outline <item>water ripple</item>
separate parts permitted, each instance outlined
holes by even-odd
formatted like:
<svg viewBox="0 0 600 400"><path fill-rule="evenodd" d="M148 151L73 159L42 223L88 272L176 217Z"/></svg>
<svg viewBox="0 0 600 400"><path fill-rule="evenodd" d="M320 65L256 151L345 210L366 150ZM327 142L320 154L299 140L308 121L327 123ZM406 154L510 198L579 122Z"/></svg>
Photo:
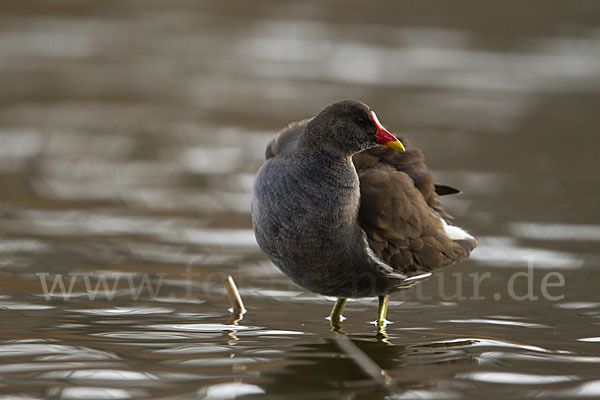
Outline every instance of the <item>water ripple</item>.
<svg viewBox="0 0 600 400"><path fill-rule="evenodd" d="M465 379L483 382L531 385L531 384L538 385L560 382L566 382L579 379L579 377L570 375L542 375L518 373L500 372L489 372L483 371L479 372L461 373L456 375L456 378L461 379Z"/></svg>
<svg viewBox="0 0 600 400"><path fill-rule="evenodd" d="M95 399L99 400L112 399L130 399L130 398L143 396L145 392L140 390L97 387L91 387L75 386L62 389L60 392L60 399Z"/></svg>
<svg viewBox="0 0 600 400"><path fill-rule="evenodd" d="M260 386L237 382L232 383L227 383L214 385L198 390L198 398L206 400L221 400L234 399L242 396L264 394L265 392Z"/></svg>
<svg viewBox="0 0 600 400"><path fill-rule="evenodd" d="M450 320L439 321L441 322L462 323L485 324L500 325L515 326L531 328L549 328L549 326L540 324L521 322L509 320L485 319L454 319Z"/></svg>
<svg viewBox="0 0 600 400"><path fill-rule="evenodd" d="M99 309L74 309L69 311L73 312L94 315L112 316L115 315L143 315L160 314L171 313L174 311L173 309L156 307L111 307L113 308Z"/></svg>
<svg viewBox="0 0 600 400"><path fill-rule="evenodd" d="M180 332L218 332L232 330L252 330L261 329L257 327L238 325L213 324L175 324L171 325L150 325L146 328L152 329L169 331Z"/></svg>

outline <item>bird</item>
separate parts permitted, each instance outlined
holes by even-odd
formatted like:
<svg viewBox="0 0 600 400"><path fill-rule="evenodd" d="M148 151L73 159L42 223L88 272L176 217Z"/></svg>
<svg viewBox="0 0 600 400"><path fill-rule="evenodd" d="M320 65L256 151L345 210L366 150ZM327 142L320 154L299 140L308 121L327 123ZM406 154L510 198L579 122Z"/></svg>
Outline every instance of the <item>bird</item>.
<svg viewBox="0 0 600 400"><path fill-rule="evenodd" d="M253 187L251 204L252 224L257 243L274 265L301 287L318 294L338 298L329 316L332 327L340 325L343 310L348 298L378 297L379 303L376 324L379 329L385 327L389 295L407 289L429 278L433 271L465 260L477 245L476 239L465 230L452 224L452 218L441 205L440 196L459 193L458 189L446 185L436 184L425 163L422 151L403 137L399 140L381 124L376 114L367 104L354 100L343 100L327 106L314 117L291 123L272 138L265 151L265 161L258 171Z"/></svg>

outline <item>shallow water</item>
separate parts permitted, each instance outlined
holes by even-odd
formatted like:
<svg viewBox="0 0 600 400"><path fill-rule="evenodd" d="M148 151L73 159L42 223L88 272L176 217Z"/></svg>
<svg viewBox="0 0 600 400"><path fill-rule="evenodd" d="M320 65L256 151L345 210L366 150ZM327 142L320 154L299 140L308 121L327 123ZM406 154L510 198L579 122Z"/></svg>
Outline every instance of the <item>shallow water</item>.
<svg viewBox="0 0 600 400"><path fill-rule="evenodd" d="M430 2L398 4L391 2L233 2L151 1L4 1L0 6L0 397L5 398L113 399L118 398L199 398L346 399L600 398L600 308L598 268L600 264L599 166L597 154L600 101L600 7L594 2ZM480 238L480 246L469 261L440 273L420 287L392 297L386 339L375 336L375 300L349 301L343 331L394 381L385 387L364 373L339 346L325 319L334 300L307 293L278 272L258 250L251 231L249 204L251 185L271 135L290 121L311 115L327 104L343 98L359 98L372 106L387 126L423 148L437 180L460 187L464 193L444 201L457 222ZM231 316L222 281L231 273L249 310L241 321Z"/></svg>

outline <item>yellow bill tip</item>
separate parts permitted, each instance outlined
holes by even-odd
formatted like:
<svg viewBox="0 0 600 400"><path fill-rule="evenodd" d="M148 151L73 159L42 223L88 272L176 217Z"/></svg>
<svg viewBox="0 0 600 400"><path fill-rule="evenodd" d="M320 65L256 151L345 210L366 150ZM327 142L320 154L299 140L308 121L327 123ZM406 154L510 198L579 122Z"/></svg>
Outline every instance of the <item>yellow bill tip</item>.
<svg viewBox="0 0 600 400"><path fill-rule="evenodd" d="M391 148L403 151L405 151L405 148L403 144L398 140L393 141L393 140L385 143L385 145Z"/></svg>

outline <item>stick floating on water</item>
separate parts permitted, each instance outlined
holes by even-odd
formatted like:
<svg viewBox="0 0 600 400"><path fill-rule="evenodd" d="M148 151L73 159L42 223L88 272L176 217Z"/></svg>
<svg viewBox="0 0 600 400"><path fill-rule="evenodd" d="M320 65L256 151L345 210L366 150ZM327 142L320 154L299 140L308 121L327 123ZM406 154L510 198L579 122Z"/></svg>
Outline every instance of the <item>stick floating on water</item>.
<svg viewBox="0 0 600 400"><path fill-rule="evenodd" d="M244 305L238 290L234 281L232 277L228 276L227 280L224 283L229 299L233 312L242 314L246 312Z"/></svg>

